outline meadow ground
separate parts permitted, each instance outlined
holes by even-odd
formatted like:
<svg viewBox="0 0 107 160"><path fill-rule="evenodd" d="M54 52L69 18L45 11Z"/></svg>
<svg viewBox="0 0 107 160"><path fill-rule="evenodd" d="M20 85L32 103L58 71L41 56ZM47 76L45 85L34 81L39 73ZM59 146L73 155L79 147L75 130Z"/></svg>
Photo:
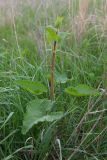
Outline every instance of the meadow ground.
<svg viewBox="0 0 107 160"><path fill-rule="evenodd" d="M34 0L4 1L0 0L0 160L69 160L107 160L107 95L106 91L107 85L107 6L107 0L51 0ZM45 98L50 99L50 80L49 82L51 60L52 56L52 46L47 41L46 36L46 26L50 25L54 25L57 16L63 16L63 22L60 31L66 33L60 42L58 42L56 53L55 78L55 101L53 110L64 112L64 117L51 123L47 122L39 123L31 128L24 136L21 131L23 124L23 118L26 111L26 106L29 101L33 100L37 97L41 99ZM45 85L48 90L48 92L41 95L37 96L25 90L17 85L17 80L27 80L38 81ZM66 93L64 89L70 86L74 87L80 84L85 84L94 88L102 93L98 96L73 96Z"/></svg>

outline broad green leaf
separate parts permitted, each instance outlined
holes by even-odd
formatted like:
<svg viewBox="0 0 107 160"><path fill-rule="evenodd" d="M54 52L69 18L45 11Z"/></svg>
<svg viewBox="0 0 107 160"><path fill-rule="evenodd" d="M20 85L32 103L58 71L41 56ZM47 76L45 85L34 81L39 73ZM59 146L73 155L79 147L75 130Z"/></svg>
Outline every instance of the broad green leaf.
<svg viewBox="0 0 107 160"><path fill-rule="evenodd" d="M99 96L100 94L100 92L99 92L95 89L89 86L84 84L81 84L75 87L72 87L72 86L65 89L65 92L73 96L79 96L77 97L86 96Z"/></svg>
<svg viewBox="0 0 107 160"><path fill-rule="evenodd" d="M58 83L65 83L69 80L68 79L66 74L61 74L57 72L55 76L57 84Z"/></svg>
<svg viewBox="0 0 107 160"><path fill-rule="evenodd" d="M60 16L58 16L55 22L55 27L58 28L61 26L64 18Z"/></svg>
<svg viewBox="0 0 107 160"><path fill-rule="evenodd" d="M48 42L57 41L61 40L60 39L60 37L57 33L57 29L51 26L47 26L46 29L46 34Z"/></svg>
<svg viewBox="0 0 107 160"><path fill-rule="evenodd" d="M38 124L40 122L49 121L47 122L52 122L52 121L60 119L63 115L63 113L61 112L50 112L52 108L53 104L50 100L44 99L36 99L34 100L29 103L28 102L27 109L27 110L24 116L23 124L22 133L25 134L29 131L29 128L30 130L33 126L34 125Z"/></svg>
<svg viewBox="0 0 107 160"><path fill-rule="evenodd" d="M32 81L28 80L19 80L15 82L17 83L17 84L24 89L32 93L33 94L39 95L43 93L43 92L47 92L47 88L42 84L39 82Z"/></svg>

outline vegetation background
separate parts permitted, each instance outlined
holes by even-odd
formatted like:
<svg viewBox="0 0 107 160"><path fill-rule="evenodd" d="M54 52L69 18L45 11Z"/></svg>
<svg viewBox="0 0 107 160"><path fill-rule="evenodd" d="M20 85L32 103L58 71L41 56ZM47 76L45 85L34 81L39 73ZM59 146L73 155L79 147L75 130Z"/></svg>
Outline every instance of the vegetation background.
<svg viewBox="0 0 107 160"><path fill-rule="evenodd" d="M107 0L16 0L0 0L0 160L67 160L107 160L107 96L106 92L107 84L107 5ZM21 131L23 116L25 112L27 103L35 98L35 96L24 90L19 88L14 81L23 79L35 81L40 81L49 88L48 75L50 71L51 53L51 46L47 43L45 35L45 29L47 25L53 25L57 16L63 16L64 20L60 31L68 32L68 36L58 45L56 57L56 65L55 69L57 74L56 82L59 76L63 80L68 79L64 84L56 84L55 91L56 95L56 110L62 110L65 114L64 118L56 122L39 124L31 129L26 135L22 135ZM83 83L92 86L103 92L103 94L99 97L73 97L64 93L64 88L70 85L73 86ZM40 98L49 97L49 92L45 95L40 96Z"/></svg>

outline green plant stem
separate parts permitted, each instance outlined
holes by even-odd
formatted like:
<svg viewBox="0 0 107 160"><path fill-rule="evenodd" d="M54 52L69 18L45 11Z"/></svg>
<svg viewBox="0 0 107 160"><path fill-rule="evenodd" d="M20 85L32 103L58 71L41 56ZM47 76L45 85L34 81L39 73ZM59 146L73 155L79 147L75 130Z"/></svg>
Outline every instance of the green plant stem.
<svg viewBox="0 0 107 160"><path fill-rule="evenodd" d="M55 63L56 51L57 43L55 40L54 42L52 54L52 58L51 69L51 80L50 93L50 97L52 101L55 99L54 86L54 82L55 76L54 78L55 67Z"/></svg>

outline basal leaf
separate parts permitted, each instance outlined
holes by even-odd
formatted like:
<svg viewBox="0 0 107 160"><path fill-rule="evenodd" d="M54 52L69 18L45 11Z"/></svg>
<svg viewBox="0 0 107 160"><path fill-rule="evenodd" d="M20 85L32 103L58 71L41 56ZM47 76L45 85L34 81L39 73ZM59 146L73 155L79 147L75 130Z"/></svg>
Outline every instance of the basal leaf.
<svg viewBox="0 0 107 160"><path fill-rule="evenodd" d="M34 100L29 103L28 102L27 109L27 110L24 116L22 131L23 134L26 134L33 126L34 125L39 124L37 123L42 122L46 121L51 122L55 120L57 120L61 118L63 114L62 112L50 112L53 105L53 104L50 100L44 99L36 99Z"/></svg>
<svg viewBox="0 0 107 160"><path fill-rule="evenodd" d="M47 92L47 88L42 84L39 82L32 81L28 80L19 80L15 82L17 83L17 84L24 89L32 93L33 94L39 95L43 93L43 92Z"/></svg>
<svg viewBox="0 0 107 160"><path fill-rule="evenodd" d="M77 97L86 96L99 96L100 94L100 92L93 88L89 86L84 84L81 84L75 87L73 87L71 86L65 89L65 92L73 96L79 96Z"/></svg>

